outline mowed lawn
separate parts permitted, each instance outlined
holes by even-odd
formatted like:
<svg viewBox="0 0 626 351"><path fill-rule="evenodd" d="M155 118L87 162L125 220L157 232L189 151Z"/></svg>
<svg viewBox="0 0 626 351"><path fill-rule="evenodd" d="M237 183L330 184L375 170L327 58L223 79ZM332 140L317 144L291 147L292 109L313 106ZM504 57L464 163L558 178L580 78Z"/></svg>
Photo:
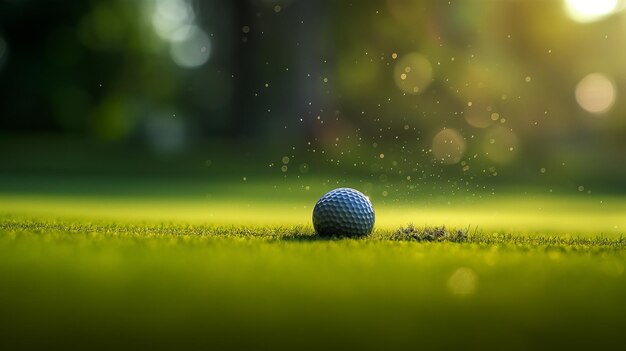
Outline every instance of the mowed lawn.
<svg viewBox="0 0 626 351"><path fill-rule="evenodd" d="M133 196L5 191L0 194L0 347L79 348L177 348L196 345L208 349L387 349L397 347L416 349L460 348L467 349L578 349L621 348L626 342L626 274L626 240L620 236L626 226L626 199L620 197L510 194L448 203L375 201L378 229L366 239L322 239L315 236L310 225L310 215L317 193L281 198L252 192L197 198L174 196ZM464 242L419 242L394 235L395 229L411 222L419 227L435 225L460 228L469 234Z"/></svg>

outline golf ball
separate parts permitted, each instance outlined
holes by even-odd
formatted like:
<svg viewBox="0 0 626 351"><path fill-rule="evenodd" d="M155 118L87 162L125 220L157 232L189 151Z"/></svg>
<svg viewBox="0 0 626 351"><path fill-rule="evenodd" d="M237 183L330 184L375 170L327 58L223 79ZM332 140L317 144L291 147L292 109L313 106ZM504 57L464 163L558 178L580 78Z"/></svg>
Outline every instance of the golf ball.
<svg viewBox="0 0 626 351"><path fill-rule="evenodd" d="M374 225L375 217L373 207L369 199L363 194L355 189L347 188L339 188L331 191L322 196L315 205L312 218L315 231L321 236L364 236L370 234Z"/></svg>

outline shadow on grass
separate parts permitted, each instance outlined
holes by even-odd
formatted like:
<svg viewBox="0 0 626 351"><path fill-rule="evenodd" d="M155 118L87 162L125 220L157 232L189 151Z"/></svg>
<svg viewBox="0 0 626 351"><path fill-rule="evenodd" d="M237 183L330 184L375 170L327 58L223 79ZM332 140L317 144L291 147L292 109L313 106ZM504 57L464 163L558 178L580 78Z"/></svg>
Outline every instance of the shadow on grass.
<svg viewBox="0 0 626 351"><path fill-rule="evenodd" d="M280 229L275 237L275 241L294 242L318 242L333 241L366 239L372 236L324 236L317 234L312 227L308 226L296 226L298 227L286 228L281 232Z"/></svg>
<svg viewBox="0 0 626 351"><path fill-rule="evenodd" d="M294 235L284 236L276 239L278 241L295 242L328 242L332 241L353 240L366 239L370 236L321 236L317 234L298 234Z"/></svg>
<svg viewBox="0 0 626 351"><path fill-rule="evenodd" d="M468 237L469 227L463 230L455 229L449 229L444 226L436 227L438 226L431 227L417 228L412 223L407 226L398 228L392 231L376 231L370 235L362 236L321 236L312 231L310 228L293 228L282 236L276 239L280 241L308 242L315 241L363 240L403 241L416 242L449 242L460 243L468 241Z"/></svg>
<svg viewBox="0 0 626 351"><path fill-rule="evenodd" d="M332 240L331 238L323 237L320 236L316 234L297 234L295 235L290 235L276 238L276 241L293 242L307 242L324 241L328 241Z"/></svg>

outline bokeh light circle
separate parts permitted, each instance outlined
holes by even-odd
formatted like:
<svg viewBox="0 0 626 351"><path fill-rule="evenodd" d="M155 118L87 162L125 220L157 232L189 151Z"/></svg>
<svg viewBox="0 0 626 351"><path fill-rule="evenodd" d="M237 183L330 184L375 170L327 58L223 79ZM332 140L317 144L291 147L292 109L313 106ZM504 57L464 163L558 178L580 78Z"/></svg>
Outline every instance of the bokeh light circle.
<svg viewBox="0 0 626 351"><path fill-rule="evenodd" d="M180 28L179 31L184 31L184 35L180 35L174 34L174 37L181 38L185 38L182 40L178 40L171 43L170 50L170 55L173 61L178 65L185 68L193 68L201 66L208 61L211 49L211 41L207 34L200 28L196 26L191 26Z"/></svg>
<svg viewBox="0 0 626 351"><path fill-rule="evenodd" d="M145 137L149 145L157 152L163 154L170 154L175 153L183 149L186 140L187 128L183 118L179 117L172 117L177 114L174 114L161 111L148 117L144 121Z"/></svg>
<svg viewBox="0 0 626 351"><path fill-rule="evenodd" d="M564 1L566 11L570 18L578 22L584 23L596 21L605 17L615 12L617 9L619 2L618 0L566 0Z"/></svg>
<svg viewBox="0 0 626 351"><path fill-rule="evenodd" d="M576 100L580 107L589 112L595 114L601 114L610 110L614 103L616 98L616 87L612 80L608 77L599 73L591 73L580 80L576 87L575 92Z"/></svg>
<svg viewBox="0 0 626 351"><path fill-rule="evenodd" d="M418 53L410 53L400 56L394 68L394 79L397 86L406 93L411 94L417 94L423 92L430 84L433 77L432 67L427 58Z"/></svg>
<svg viewBox="0 0 626 351"><path fill-rule="evenodd" d="M455 164L460 162L466 150L466 143L462 135L454 129L445 128L436 134L432 142L432 153L435 159L436 160L445 164Z"/></svg>
<svg viewBox="0 0 626 351"><path fill-rule="evenodd" d="M469 106L464 110L463 115L467 123L473 127L478 128L486 128L492 125L494 120L491 117L492 113L486 110L487 109L482 109L476 106Z"/></svg>
<svg viewBox="0 0 626 351"><path fill-rule="evenodd" d="M513 160L517 154L518 150L518 139L516 134L509 128L502 126L496 126L488 130L483 141L483 149L487 157L491 160L502 164L507 163Z"/></svg>
<svg viewBox="0 0 626 351"><path fill-rule="evenodd" d="M194 11L188 1L184 0L156 0L154 4L154 11L152 15L152 24L155 32L161 39L168 40L172 40L177 31L179 36L182 33L178 31L181 27L190 25L194 22L195 15Z"/></svg>

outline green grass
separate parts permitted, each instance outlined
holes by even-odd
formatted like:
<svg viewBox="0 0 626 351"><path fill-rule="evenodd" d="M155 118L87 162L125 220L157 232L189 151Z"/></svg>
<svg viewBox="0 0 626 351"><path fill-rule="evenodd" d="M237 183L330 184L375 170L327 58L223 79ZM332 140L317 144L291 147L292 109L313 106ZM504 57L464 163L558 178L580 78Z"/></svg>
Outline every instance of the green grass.
<svg viewBox="0 0 626 351"><path fill-rule="evenodd" d="M439 197L437 189L401 195L389 184L372 186L368 193L376 208L376 229L370 237L357 239L325 239L315 236L309 222L313 205L321 194L334 186L365 186L358 181L332 182L315 178L262 180L171 179L0 175L0 349L30 348L49 349L185 348L195 346L218 349L475 349L620 349L626 342L626 274L626 197L574 192L549 193L548 189L472 192Z"/></svg>
<svg viewBox="0 0 626 351"><path fill-rule="evenodd" d="M316 200L328 189L320 187L314 191L297 190L289 197L284 198L272 196L268 185L264 191L258 190L255 185L241 185L223 184L222 187L234 189L231 193L205 197L203 191L192 197L171 194L147 196L143 194L121 196L111 195L0 193L0 213L25 216L63 218L82 221L90 221L97 219L115 222L144 221L148 223L209 224L227 225L232 224L290 226L310 223L312 208ZM615 237L624 233L626 226L626 198L602 195L562 195L502 193L479 199L457 199L449 204L430 201L421 198L400 202L387 202L379 196L372 196L376 212L376 228L388 230L411 223L421 226L478 227L481 231L498 232L513 232L518 234L535 235L547 234L581 236L592 236L603 235ZM154 189L167 188L167 184L157 183Z"/></svg>
<svg viewBox="0 0 626 351"><path fill-rule="evenodd" d="M464 348L505 349L617 348L624 344L626 319L625 239L618 236L521 235L470 230L460 239L451 231L425 228L378 229L371 237L360 239L323 239L315 236L310 226L199 224L134 221L90 220L4 214L0 222L0 345L41 347L110 348L201 346L205 348L300 349L387 349L396 347L418 349ZM423 240L428 232L432 234L434 241Z"/></svg>

